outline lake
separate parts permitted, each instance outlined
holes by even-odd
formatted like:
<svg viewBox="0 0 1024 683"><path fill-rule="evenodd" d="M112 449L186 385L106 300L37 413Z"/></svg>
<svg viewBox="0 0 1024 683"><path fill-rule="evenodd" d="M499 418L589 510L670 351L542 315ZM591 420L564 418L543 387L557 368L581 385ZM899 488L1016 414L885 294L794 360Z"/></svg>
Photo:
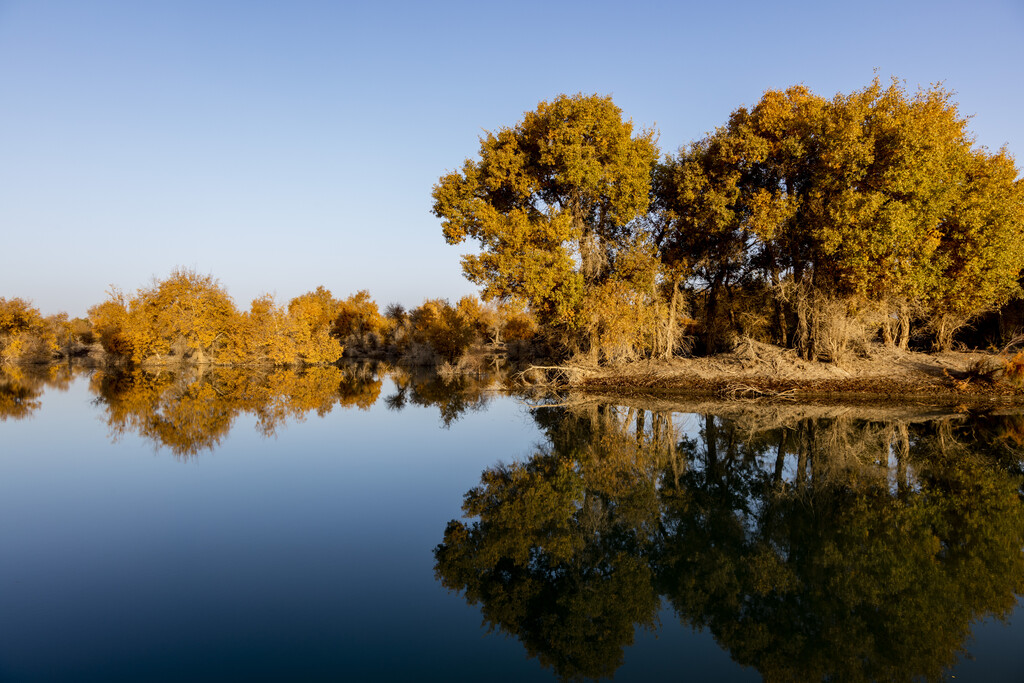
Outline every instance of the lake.
<svg viewBox="0 0 1024 683"><path fill-rule="evenodd" d="M124 373L64 368L4 370L0 383L0 681L413 680L813 680L1019 680L1024 667L1024 502L1024 415L1007 406L858 406L509 395L488 378L441 379L396 368L355 366L295 371L204 370Z"/></svg>

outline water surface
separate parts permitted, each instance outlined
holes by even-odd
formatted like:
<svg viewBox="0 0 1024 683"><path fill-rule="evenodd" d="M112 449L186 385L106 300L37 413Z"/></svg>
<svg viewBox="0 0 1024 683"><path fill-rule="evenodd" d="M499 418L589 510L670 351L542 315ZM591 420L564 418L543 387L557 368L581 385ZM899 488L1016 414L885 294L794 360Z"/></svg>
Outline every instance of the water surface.
<svg viewBox="0 0 1024 683"><path fill-rule="evenodd" d="M434 376L362 368L246 373L226 370L150 373L5 372L0 386L0 680L539 680L609 678L617 680L907 680L920 679L1017 680L1024 667L1018 598L1024 586L1023 419L1012 410L886 407L866 409L761 405L742 409L657 402L508 397L484 377L446 384Z"/></svg>

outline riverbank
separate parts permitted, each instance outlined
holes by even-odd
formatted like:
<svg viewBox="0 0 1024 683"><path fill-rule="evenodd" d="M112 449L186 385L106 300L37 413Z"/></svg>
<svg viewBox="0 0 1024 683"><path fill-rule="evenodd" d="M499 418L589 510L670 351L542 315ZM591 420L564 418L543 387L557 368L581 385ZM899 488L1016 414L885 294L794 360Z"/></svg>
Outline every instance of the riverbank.
<svg viewBox="0 0 1024 683"><path fill-rule="evenodd" d="M643 361L619 366L596 367L573 365L540 368L523 374L526 381L541 382L588 393L702 394L728 398L778 397L787 398L869 398L889 400L916 398L930 399L941 396L946 401L962 398L1002 397L1013 400L1024 400L1024 389L1006 376L1007 356L989 352L955 352L923 353L876 346L861 356L848 358L841 364L807 361L798 357L795 351L744 339L732 352L705 358L681 358Z"/></svg>

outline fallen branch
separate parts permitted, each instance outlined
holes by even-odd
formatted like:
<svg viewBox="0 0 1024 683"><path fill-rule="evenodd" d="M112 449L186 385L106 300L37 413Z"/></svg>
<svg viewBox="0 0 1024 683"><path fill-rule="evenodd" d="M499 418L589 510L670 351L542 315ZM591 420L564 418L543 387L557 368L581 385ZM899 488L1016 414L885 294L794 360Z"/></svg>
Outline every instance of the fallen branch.
<svg viewBox="0 0 1024 683"><path fill-rule="evenodd" d="M578 377L595 371L577 366L542 366L532 365L515 375L514 379L525 384L548 386L559 384L573 384ZM545 380L532 379L539 373L543 373Z"/></svg>
<svg viewBox="0 0 1024 683"><path fill-rule="evenodd" d="M768 398L786 400L795 400L797 391L793 388L781 391L777 391L740 383L732 383L722 388L718 393L731 399Z"/></svg>

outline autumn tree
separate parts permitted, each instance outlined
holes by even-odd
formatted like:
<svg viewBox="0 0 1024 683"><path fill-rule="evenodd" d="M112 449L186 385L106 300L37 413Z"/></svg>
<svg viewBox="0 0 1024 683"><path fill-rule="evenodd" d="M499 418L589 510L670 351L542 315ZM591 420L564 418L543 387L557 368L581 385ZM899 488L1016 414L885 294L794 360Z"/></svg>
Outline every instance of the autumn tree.
<svg viewBox="0 0 1024 683"><path fill-rule="evenodd" d="M88 312L88 319L105 352L115 357L130 358L132 354L132 343L128 333L128 305L124 293L113 286L108 292L108 296L106 300L90 308Z"/></svg>
<svg viewBox="0 0 1024 683"><path fill-rule="evenodd" d="M1021 240L1021 194L1013 164L1004 151L994 155L975 149L949 92L937 86L910 95L895 81L885 88L877 80L866 88L825 101L800 85L784 91L767 91L755 107L735 110L726 125L666 161L658 171L656 187L663 228L658 237L664 261L691 264L698 283L706 287L705 324L712 351L721 322L718 310L722 295L735 286L766 286L774 303L772 323L775 340L798 348L807 358L835 356L827 347L829 328L825 313L830 302L840 301L847 315L872 308L881 310L884 336L906 346L912 310L926 308L941 347L949 347L955 327L1017 294L1016 280L1024 261ZM887 323L895 316L900 322L897 337Z"/></svg>
<svg viewBox="0 0 1024 683"><path fill-rule="evenodd" d="M477 328L479 308L468 296L453 306L446 300L437 299L427 300L410 314L413 338L420 343L429 346L439 357L449 362L454 362L464 353L477 338Z"/></svg>
<svg viewBox="0 0 1024 683"><path fill-rule="evenodd" d="M296 326L293 334L297 353L303 362L310 364L333 363L342 357L343 349L337 338L331 335L332 326L338 315L340 307L339 303L332 295L330 291L321 286L315 290L292 299L288 306L288 313Z"/></svg>
<svg viewBox="0 0 1024 683"><path fill-rule="evenodd" d="M1017 170L1011 157L1003 149L994 154L981 150L964 151L956 168L957 193L939 226L939 239L930 259L936 282L925 292L924 303L939 348L950 348L954 332L979 314L996 308L1020 295L1019 278L1024 259L1024 182L1017 179Z"/></svg>
<svg viewBox="0 0 1024 683"><path fill-rule="evenodd" d="M296 341L297 327L295 321L286 310L276 304L272 296L265 295L252 301L249 310L240 314L238 322L234 329L231 359L234 363L282 365L298 363L300 359Z"/></svg>
<svg viewBox="0 0 1024 683"><path fill-rule="evenodd" d="M482 287L484 300L516 300L527 304L545 325L578 335L587 288L604 282L613 271L618 253L633 237L630 222L647 211L649 200L650 172L658 154L652 130L634 134L632 122L622 120L622 113L609 97L577 95L542 102L513 127L486 133L481 140L479 158L466 160L462 169L443 176L433 190L434 214L442 220L445 239L452 245L472 238L480 243L481 253L463 257L463 270L468 279Z"/></svg>
<svg viewBox="0 0 1024 683"><path fill-rule="evenodd" d="M88 351L88 346L95 341L95 335L91 324L87 318L71 318L64 312L46 317L44 321L49 333L53 336L56 353L65 358L83 354Z"/></svg>
<svg viewBox="0 0 1024 683"><path fill-rule="evenodd" d="M93 330L107 352L136 364L187 360L200 363L237 364L331 364L341 358L342 346L330 333L339 305L329 291L321 287L291 300L286 309L277 306L270 295L254 299L248 312L239 313L226 291L214 278L186 270L176 270L168 278L141 289L130 299L115 287L110 291L108 299L88 311Z"/></svg>
<svg viewBox="0 0 1024 683"><path fill-rule="evenodd" d="M135 363L169 358L190 359L200 362L216 362L230 345L233 327L238 323L238 314L230 297L218 281L209 275L202 275L190 270L177 269L167 278L137 291L135 296L128 299L117 289L111 289L109 299L90 310L90 319L107 351L126 357Z"/></svg>
<svg viewBox="0 0 1024 683"><path fill-rule="evenodd" d="M31 303L19 298L8 299L0 298L0 362L33 361L49 361L58 350L57 339L54 330Z"/></svg>
<svg viewBox="0 0 1024 683"><path fill-rule="evenodd" d="M386 337L397 326L394 317L382 315L376 303L367 290L361 290L345 299L338 302L338 312L332 325L331 334L344 345L346 354L357 355L361 353L379 352L382 348Z"/></svg>

